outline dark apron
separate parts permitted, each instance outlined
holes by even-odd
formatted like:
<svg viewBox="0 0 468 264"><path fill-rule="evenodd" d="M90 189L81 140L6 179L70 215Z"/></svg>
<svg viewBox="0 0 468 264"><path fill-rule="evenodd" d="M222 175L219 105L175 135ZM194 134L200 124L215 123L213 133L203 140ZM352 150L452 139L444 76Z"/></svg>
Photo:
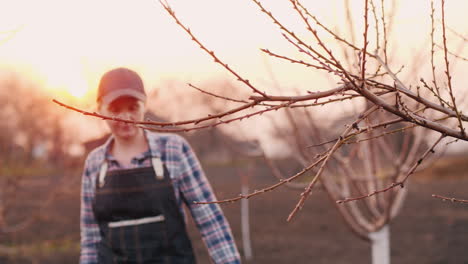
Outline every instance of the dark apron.
<svg viewBox="0 0 468 264"><path fill-rule="evenodd" d="M155 160L153 157L153 167L118 170L107 172L107 164L103 165L100 176L96 180L96 193L93 208L95 216L99 226L102 239L98 244L98 264L117 263L121 264L125 263L152 264L157 263L180 264L191 264L196 263L191 243L188 237L183 216L179 209L174 192L173 186L167 169L160 159L156 158L156 165L159 165L159 170L155 168Z"/></svg>

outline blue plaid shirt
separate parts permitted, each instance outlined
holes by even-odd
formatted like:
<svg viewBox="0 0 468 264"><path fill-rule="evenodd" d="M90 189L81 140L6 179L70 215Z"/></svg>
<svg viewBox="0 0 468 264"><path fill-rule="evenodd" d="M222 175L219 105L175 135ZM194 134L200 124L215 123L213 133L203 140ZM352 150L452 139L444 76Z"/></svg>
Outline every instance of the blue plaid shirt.
<svg viewBox="0 0 468 264"><path fill-rule="evenodd" d="M183 203L187 205L207 247L212 260L215 264L222 263L228 264L240 263L240 257L233 238L230 227L218 204L196 205L193 201L210 201L217 200L210 185L206 178L198 160L187 141L183 138L174 134L163 134L144 131L149 145L149 151L133 158L130 168L145 167L151 166L151 157L160 157L169 170L180 211L184 214ZM109 171L124 168L109 153L109 146L114 138L110 137L105 144L92 151L87 157L82 178L81 205L81 216L80 220L81 236L81 245L80 264L97 264L97 244L101 239L99 228L92 209L92 203L94 199L96 178L104 161L108 161Z"/></svg>

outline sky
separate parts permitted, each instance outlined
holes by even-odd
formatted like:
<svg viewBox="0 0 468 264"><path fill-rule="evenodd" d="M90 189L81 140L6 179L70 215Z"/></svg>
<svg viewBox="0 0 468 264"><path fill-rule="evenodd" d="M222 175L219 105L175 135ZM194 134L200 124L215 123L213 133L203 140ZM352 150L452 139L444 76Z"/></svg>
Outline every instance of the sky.
<svg viewBox="0 0 468 264"><path fill-rule="evenodd" d="M14 70L40 83L48 96L92 109L96 89L100 76L110 68L123 66L132 68L141 74L148 90L165 89L164 84L172 80L177 81L182 86L187 83L200 84L214 78L235 80L196 45L179 27L156 0L83 0L79 1L57 0L0 0L0 69ZM195 33L198 38L234 69L266 91L272 91L276 82L286 89L317 90L330 89L337 82L323 73L280 62L263 54L259 49L266 48L287 55L300 56L281 36L278 30L262 12L250 1L214 0L176 0L168 1L180 19ZM413 0L409 1L398 1L390 44L394 60L393 65L395 69L404 64L409 69L421 62L413 60L417 54L423 62L429 58L430 0ZM349 22L345 19L344 0L303 1L314 15L347 38L351 40ZM466 20L467 1L446 1L446 24L463 36L468 36L468 24ZM299 19L292 13L289 1L262 1L286 24L308 39L312 39L302 27ZM361 47L363 17L362 1L350 0L350 11L355 29L355 42ZM461 86L467 81L463 70L466 66L466 62L455 61L452 65L454 70L454 85ZM467 51L457 37L449 32L450 48L466 55ZM440 1L436 1L437 17L440 18ZM386 11L392 11L390 1L386 1ZM408 70L408 78L420 79ZM427 75L428 64L420 75ZM84 117L78 126L88 126L91 122L84 125ZM240 89L248 89L239 84ZM332 40L323 35L326 40Z"/></svg>

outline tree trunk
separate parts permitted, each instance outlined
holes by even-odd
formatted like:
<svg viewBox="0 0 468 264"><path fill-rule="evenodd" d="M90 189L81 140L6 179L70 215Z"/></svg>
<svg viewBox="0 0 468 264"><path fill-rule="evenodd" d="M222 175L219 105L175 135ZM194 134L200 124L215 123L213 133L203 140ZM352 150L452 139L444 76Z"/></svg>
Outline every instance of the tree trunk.
<svg viewBox="0 0 468 264"><path fill-rule="evenodd" d="M371 239L372 255L372 264L390 264L390 239L389 224L385 225L379 230L375 232L369 233L369 238Z"/></svg>
<svg viewBox="0 0 468 264"><path fill-rule="evenodd" d="M241 199L241 221L242 233L243 249L246 260L251 260L253 256L252 251L250 235L249 211L249 199ZM242 173L241 176L241 191L242 195L247 195L249 191L248 184L248 174Z"/></svg>

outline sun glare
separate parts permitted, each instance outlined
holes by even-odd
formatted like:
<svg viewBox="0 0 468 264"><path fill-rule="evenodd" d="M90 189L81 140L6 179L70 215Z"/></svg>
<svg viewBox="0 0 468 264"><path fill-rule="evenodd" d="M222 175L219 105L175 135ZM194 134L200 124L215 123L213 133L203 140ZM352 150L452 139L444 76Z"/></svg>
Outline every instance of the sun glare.
<svg viewBox="0 0 468 264"><path fill-rule="evenodd" d="M40 73L41 76L46 76L43 83L44 87L53 94L60 96L74 97L72 99L83 100L88 91L90 90L87 78L82 72L82 71L78 65L71 63L66 63L57 58L51 58L47 63L43 61Z"/></svg>
<svg viewBox="0 0 468 264"><path fill-rule="evenodd" d="M83 86L84 82L78 82L70 84L64 88L69 94L78 99L83 99L86 94L87 94L88 90L86 86Z"/></svg>
<svg viewBox="0 0 468 264"><path fill-rule="evenodd" d="M15 34L0 46L0 65L6 63L28 65L45 85L46 89L81 100L95 90L100 75L113 67L127 66L146 74L143 78L151 83L163 77L201 79L205 76L210 77L222 70L210 60L181 30L161 7L151 1L138 1L138 4L131 2L106 0L98 1L86 0L73 2L49 0L39 1L17 0L0 10L0 32L7 30L17 30ZM174 1L174 7L185 23L194 29L201 40L227 62L236 66L240 73L248 73L250 78L264 79L263 64L256 47L283 49L288 43L279 41L276 28L267 23L262 13L248 5L235 2L204 1L193 3L189 1ZM418 47L422 44L409 37L424 33L414 21L421 18L413 15L415 9L403 5L401 9L411 15L400 18L404 23L398 28L402 39L406 39L405 45ZM344 12L334 10L343 6L342 0L335 0L326 5L313 5L312 11L319 14L326 24L347 23L333 16ZM304 83L309 83L312 78L309 69L301 71L282 63L278 71L287 72L283 81L291 82L291 86ZM291 10L282 8L281 1L272 1L271 5L281 17L288 22L289 16ZM209 5L215 10L221 10L202 16L192 11L202 4ZM461 15L453 14L449 16L452 27L458 26ZM361 23L361 9L356 9L357 24ZM410 53L412 49L402 48L399 54ZM243 19L232 18L231 14L243 14ZM466 3L460 3L458 10L465 10ZM228 15L222 11L226 9L226 4L231 11ZM324 12L331 5L333 12ZM411 5L418 5L424 1L420 0ZM429 21L428 11L423 14ZM412 1L399 1L408 5Z"/></svg>
<svg viewBox="0 0 468 264"><path fill-rule="evenodd" d="M71 95L77 98L83 98L87 91L84 89L79 88L75 88L71 87L68 91Z"/></svg>

